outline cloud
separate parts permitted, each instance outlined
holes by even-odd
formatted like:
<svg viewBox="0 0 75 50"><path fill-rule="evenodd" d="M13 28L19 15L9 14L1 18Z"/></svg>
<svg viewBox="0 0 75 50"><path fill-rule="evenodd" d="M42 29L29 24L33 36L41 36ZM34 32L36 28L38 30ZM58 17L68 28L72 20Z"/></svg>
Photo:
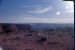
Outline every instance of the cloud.
<svg viewBox="0 0 75 50"><path fill-rule="evenodd" d="M49 20L53 23L74 23L74 19L72 18L57 18L55 19L54 19Z"/></svg>
<svg viewBox="0 0 75 50"><path fill-rule="evenodd" d="M60 12L57 12L56 15L60 15Z"/></svg>
<svg viewBox="0 0 75 50"><path fill-rule="evenodd" d="M29 13L44 13L48 12L54 8L50 6L46 8L37 8L33 10L29 11Z"/></svg>
<svg viewBox="0 0 75 50"><path fill-rule="evenodd" d="M74 18L60 18L62 17L58 18L48 18L44 17L46 18L40 17L42 18L30 16L17 17L15 17L15 16L10 18L5 19L7 18L4 19L4 17L1 21L0 19L0 22L5 23L5 22L12 23L74 23Z"/></svg>
<svg viewBox="0 0 75 50"><path fill-rule="evenodd" d="M64 7L67 9L70 9L70 7L68 6Z"/></svg>
<svg viewBox="0 0 75 50"><path fill-rule="evenodd" d="M74 3L72 2L67 2L63 3L65 4L66 11L63 12L72 13L74 12Z"/></svg>
<svg viewBox="0 0 75 50"><path fill-rule="evenodd" d="M72 7L64 7L66 8L65 12L72 13L74 12L74 8Z"/></svg>
<svg viewBox="0 0 75 50"><path fill-rule="evenodd" d="M74 18L44 18L32 17L22 17L24 18L20 18L21 22L30 23L74 23Z"/></svg>
<svg viewBox="0 0 75 50"><path fill-rule="evenodd" d="M74 13L74 10L67 10L69 11L64 11L70 13Z"/></svg>
<svg viewBox="0 0 75 50"><path fill-rule="evenodd" d="M31 5L29 6L25 6L22 8L26 8L37 7L41 7L38 5Z"/></svg>

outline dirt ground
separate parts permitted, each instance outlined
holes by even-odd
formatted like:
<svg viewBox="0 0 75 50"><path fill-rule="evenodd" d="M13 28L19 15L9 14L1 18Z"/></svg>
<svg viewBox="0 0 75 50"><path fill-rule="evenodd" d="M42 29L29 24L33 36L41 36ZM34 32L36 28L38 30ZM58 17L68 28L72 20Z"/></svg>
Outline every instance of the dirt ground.
<svg viewBox="0 0 75 50"><path fill-rule="evenodd" d="M42 32L31 32L33 33L27 32L14 32L4 33L4 35L0 35L0 46L5 50L73 50L73 48L74 46L73 47L74 41L73 42L74 38L73 32L63 32L57 31L53 32L52 31L50 32L51 31L47 32L40 31Z"/></svg>

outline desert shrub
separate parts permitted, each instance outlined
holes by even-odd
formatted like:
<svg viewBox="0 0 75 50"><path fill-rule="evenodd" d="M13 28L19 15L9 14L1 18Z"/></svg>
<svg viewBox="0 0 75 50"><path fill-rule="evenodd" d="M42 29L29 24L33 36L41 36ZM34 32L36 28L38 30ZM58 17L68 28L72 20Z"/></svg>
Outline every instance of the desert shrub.
<svg viewBox="0 0 75 50"><path fill-rule="evenodd" d="M19 46L22 44L17 44Z"/></svg>
<svg viewBox="0 0 75 50"><path fill-rule="evenodd" d="M2 42L6 42L7 40L6 39L2 39Z"/></svg>
<svg viewBox="0 0 75 50"><path fill-rule="evenodd" d="M33 34L27 34L26 37L31 36L33 36Z"/></svg>
<svg viewBox="0 0 75 50"><path fill-rule="evenodd" d="M54 33L50 33L50 35L56 35Z"/></svg>
<svg viewBox="0 0 75 50"><path fill-rule="evenodd" d="M7 33L1 32L0 35L9 35L9 33Z"/></svg>
<svg viewBox="0 0 75 50"><path fill-rule="evenodd" d="M45 37L41 37L38 41L37 39L37 42L43 42L47 40Z"/></svg>
<svg viewBox="0 0 75 50"><path fill-rule="evenodd" d="M46 40L47 42L47 38L46 37L43 37L39 38L37 41L36 39L36 43L41 44L43 44Z"/></svg>
<svg viewBox="0 0 75 50"><path fill-rule="evenodd" d="M59 43L57 42L49 42L47 43L48 45L55 44L55 45Z"/></svg>
<svg viewBox="0 0 75 50"><path fill-rule="evenodd" d="M39 31L35 30L30 30L30 34L31 33L37 32L36 33Z"/></svg>
<svg viewBox="0 0 75 50"><path fill-rule="evenodd" d="M14 37L13 40L20 40L20 38L18 37Z"/></svg>
<svg viewBox="0 0 75 50"><path fill-rule="evenodd" d="M4 33L0 32L0 35L4 35Z"/></svg>

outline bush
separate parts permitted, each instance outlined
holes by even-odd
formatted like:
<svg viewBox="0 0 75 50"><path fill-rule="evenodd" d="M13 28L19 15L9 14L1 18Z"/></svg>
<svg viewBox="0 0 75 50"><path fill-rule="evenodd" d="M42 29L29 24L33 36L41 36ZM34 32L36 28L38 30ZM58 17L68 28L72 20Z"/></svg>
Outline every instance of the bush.
<svg viewBox="0 0 75 50"><path fill-rule="evenodd" d="M36 40L36 43L41 44L43 44L46 40L47 42L47 38L45 37L41 37L40 39Z"/></svg>

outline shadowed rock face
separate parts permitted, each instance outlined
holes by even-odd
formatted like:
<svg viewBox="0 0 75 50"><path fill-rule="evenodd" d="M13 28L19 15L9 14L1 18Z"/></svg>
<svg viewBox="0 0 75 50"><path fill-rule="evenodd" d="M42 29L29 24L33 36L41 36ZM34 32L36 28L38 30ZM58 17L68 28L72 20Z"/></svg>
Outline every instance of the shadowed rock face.
<svg viewBox="0 0 75 50"><path fill-rule="evenodd" d="M7 33L15 31L17 31L17 29L15 25L11 24L2 24L0 25L1 29L0 30L2 30L2 32Z"/></svg>
<svg viewBox="0 0 75 50"><path fill-rule="evenodd" d="M8 24L3 24L5 25L1 25L3 26L1 27L3 32L6 33L11 32L12 31L10 27L12 26Z"/></svg>
<svg viewBox="0 0 75 50"><path fill-rule="evenodd" d="M31 26L27 24L22 25L24 24L0 24L0 32L9 33L9 32L18 31L30 31L31 30Z"/></svg>

